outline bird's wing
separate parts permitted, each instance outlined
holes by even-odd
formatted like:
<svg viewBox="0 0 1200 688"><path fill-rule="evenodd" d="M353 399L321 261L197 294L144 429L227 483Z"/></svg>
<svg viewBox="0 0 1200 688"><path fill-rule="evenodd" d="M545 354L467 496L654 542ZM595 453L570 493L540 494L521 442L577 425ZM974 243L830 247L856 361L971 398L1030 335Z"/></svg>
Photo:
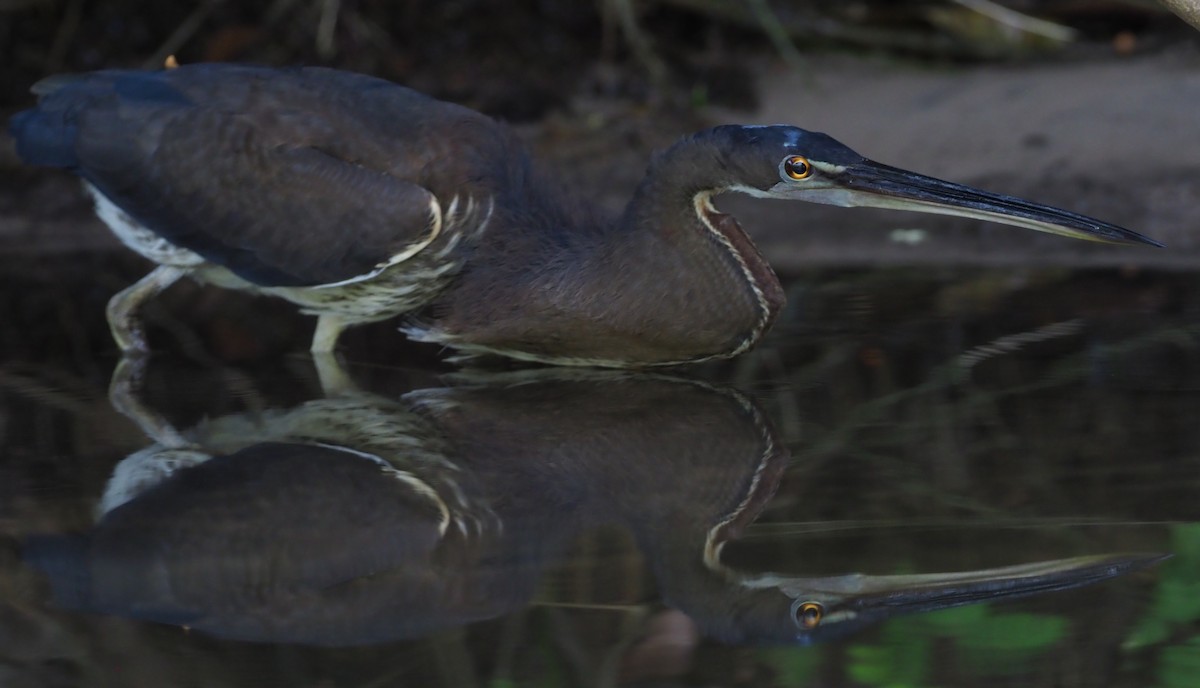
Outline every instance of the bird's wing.
<svg viewBox="0 0 1200 688"><path fill-rule="evenodd" d="M191 250L254 283L275 287L328 284L353 279L418 252L438 229L439 191L471 193L445 166L446 154L461 154L471 161L473 144L491 145L499 125L477 113L429 98L378 79L320 69L278 70L217 65L197 65L160 72L111 71L49 80L34 89L42 95L38 108L18 115L11 125L21 156L30 162L72 168L133 218L172 243Z"/></svg>

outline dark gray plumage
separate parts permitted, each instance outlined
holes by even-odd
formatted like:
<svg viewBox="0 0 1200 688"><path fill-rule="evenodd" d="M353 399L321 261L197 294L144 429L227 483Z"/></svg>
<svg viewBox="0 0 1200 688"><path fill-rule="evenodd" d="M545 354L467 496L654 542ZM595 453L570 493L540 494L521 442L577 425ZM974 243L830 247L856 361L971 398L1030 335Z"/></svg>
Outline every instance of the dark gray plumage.
<svg viewBox="0 0 1200 688"><path fill-rule="evenodd" d="M865 205L958 215L1101 241L1154 244L1135 232L1079 215L906 172L872 162L828 136L792 127L717 126L684 139L657 157L623 214L607 220L533 171L525 149L507 128L480 114L374 78L321 68L278 69L209 64L153 72L107 71L48 79L38 84L39 106L15 116L10 124L20 156L31 164L65 168L81 176L96 199L98 213L127 245L163 266L110 301L109 321L122 349L146 348L136 311L140 303L186 274L224 286L281 296L320 316L312 349L330 350L345 326L420 311L405 327L410 336L475 354L488 353L559 364L637 366L678 363L738 355L759 341L783 305L783 292L770 267L734 219L717 211L710 198L724 191L842 205Z"/></svg>

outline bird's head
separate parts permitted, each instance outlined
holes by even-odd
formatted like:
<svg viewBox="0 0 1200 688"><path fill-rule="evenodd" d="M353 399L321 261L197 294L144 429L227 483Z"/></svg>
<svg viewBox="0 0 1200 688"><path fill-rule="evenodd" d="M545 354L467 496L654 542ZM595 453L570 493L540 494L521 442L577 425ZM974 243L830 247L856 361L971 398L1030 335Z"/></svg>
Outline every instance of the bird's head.
<svg viewBox="0 0 1200 688"><path fill-rule="evenodd" d="M933 178L875 162L827 135L790 126L720 126L708 132L718 140L728 178L726 190L746 193L758 197L799 200L846 207L863 206L934 213L991 221L1081 239L1114 243L1161 244L1136 232L1072 212Z"/></svg>

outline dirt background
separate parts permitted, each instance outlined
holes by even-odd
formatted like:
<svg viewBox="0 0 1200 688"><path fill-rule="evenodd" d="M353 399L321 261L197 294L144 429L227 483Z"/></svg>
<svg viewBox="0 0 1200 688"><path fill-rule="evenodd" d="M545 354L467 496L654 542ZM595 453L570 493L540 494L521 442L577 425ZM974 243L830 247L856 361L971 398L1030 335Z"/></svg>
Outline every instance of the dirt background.
<svg viewBox="0 0 1200 688"><path fill-rule="evenodd" d="M1200 197L1200 35L1154 4L1136 3L1010 2L1015 9L1039 13L1075 30L1076 41L1060 44L1030 43L1022 32L979 33L976 21L964 26L935 17L963 9L953 2L846 3L837 15L816 14L816 3L775 2L777 25L791 32L794 52L771 46L768 25L737 14L746 4L722 2L633 2L635 30L621 29L620 2L573 3L334 3L335 28L322 32L327 2L211 3L167 8L139 1L7 0L0 9L0 116L29 105L28 86L46 72L152 64L168 51L184 60L233 59L272 63L323 63L377 73L509 120L561 174L614 211L620 209L654 150L699 127L722 122L789 123L828 133L881 162L1071 209L1131 227L1168 244L1166 249L1096 246L978 222L892 212L840 209L727 197L720 204L735 214L782 274L818 265L931 263L1144 266L1190 269L1200 264L1200 224L1194 210ZM0 140L0 261L39 255L120 250L68 175L21 168L5 135Z"/></svg>

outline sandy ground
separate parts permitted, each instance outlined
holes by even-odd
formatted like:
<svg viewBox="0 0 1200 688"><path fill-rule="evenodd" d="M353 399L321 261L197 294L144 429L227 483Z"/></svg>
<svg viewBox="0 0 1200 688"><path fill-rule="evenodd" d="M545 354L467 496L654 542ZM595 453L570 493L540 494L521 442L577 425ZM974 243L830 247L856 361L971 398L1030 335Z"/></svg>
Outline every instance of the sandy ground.
<svg viewBox="0 0 1200 688"><path fill-rule="evenodd" d="M1154 56L1030 65L933 68L843 56L810 57L804 72L771 68L760 83L763 105L757 113L714 111L705 114L716 122L790 123L833 135L865 155L882 162L1075 210L1136 229L1169 245L1166 249L1095 245L983 223L907 213L840 209L729 196L720 200L722 208L735 214L781 273L795 272L808 266L925 263L989 264L1139 265L1187 269L1200 265L1200 52L1185 45ZM0 193L0 255L120 248L92 217L75 183L64 175L18 172L9 140L0 142L0 171L16 180ZM653 128L663 136L590 146L602 154L572 157L544 144L539 147L553 157L597 166L573 175L590 181L602 203L616 208L640 176L651 150L692 127L659 121ZM616 127L583 132L579 136L615 136Z"/></svg>

